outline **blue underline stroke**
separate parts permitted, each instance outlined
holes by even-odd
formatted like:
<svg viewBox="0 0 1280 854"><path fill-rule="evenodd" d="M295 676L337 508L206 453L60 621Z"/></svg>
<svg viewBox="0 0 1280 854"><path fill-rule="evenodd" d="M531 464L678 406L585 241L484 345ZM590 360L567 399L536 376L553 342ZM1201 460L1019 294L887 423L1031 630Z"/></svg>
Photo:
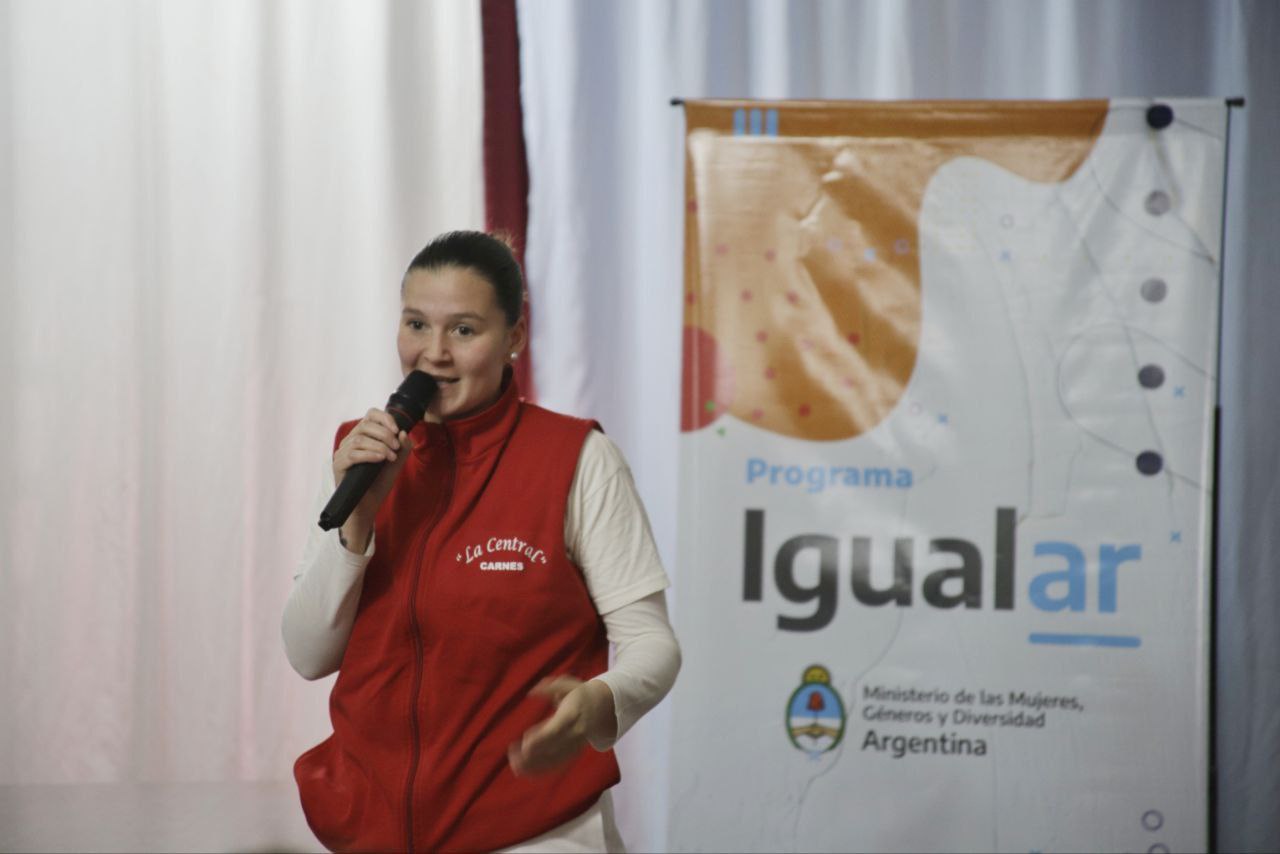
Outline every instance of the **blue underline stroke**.
<svg viewBox="0 0 1280 854"><path fill-rule="evenodd" d="M1083 646L1095 646L1129 648L1138 648L1141 644L1141 639L1137 636L1085 634L1030 633L1028 640L1033 644Z"/></svg>

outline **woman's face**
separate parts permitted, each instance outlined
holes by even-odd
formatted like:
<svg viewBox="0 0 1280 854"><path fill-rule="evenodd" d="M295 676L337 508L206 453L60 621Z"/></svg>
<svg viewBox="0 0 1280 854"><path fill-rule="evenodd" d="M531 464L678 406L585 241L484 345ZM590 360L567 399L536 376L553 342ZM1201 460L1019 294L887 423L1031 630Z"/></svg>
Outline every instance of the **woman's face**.
<svg viewBox="0 0 1280 854"><path fill-rule="evenodd" d="M508 326L492 285L478 273L468 268L446 267L433 270L411 269L404 281L397 346L403 374L420 369L437 379L440 390L428 409L425 420L436 421L468 416L490 405L499 396L504 368L525 344L525 322L522 316L514 326Z"/></svg>

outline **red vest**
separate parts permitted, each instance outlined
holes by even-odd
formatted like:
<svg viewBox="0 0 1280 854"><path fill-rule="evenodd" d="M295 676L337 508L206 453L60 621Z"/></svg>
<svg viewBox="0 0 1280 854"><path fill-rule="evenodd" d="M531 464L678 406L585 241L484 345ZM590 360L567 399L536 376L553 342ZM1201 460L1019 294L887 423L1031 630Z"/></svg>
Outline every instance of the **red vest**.
<svg viewBox="0 0 1280 854"><path fill-rule="evenodd" d="M334 735L298 758L294 769L306 818L319 840L332 850L493 850L535 837L581 814L620 777L614 755L587 748L570 764L545 776L518 779L508 767L507 747L553 710L546 701L526 695L544 677L566 673L586 680L607 670L606 633L579 570L567 557L563 536L565 507L581 447L593 423L556 414L519 400L512 381L495 405L475 416L441 425L420 423L411 431L416 447L375 519L376 551L366 569L358 612L329 703ZM338 443L357 422L348 422L338 430Z"/></svg>

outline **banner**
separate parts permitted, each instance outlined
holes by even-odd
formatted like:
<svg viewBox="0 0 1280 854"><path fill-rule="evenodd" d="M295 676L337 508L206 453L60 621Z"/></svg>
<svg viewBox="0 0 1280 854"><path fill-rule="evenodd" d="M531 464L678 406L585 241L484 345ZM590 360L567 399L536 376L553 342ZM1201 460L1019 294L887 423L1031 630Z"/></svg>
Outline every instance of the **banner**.
<svg viewBox="0 0 1280 854"><path fill-rule="evenodd" d="M686 659L673 699L672 849L937 851L1203 850L1207 847L1211 490L1226 107L1221 100L1048 102L688 102L685 317L677 628Z"/></svg>

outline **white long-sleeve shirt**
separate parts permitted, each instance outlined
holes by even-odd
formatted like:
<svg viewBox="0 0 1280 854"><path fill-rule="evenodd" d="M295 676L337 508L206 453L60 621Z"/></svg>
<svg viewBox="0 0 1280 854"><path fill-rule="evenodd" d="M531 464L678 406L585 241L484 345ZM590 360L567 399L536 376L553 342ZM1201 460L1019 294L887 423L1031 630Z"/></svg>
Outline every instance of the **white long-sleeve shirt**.
<svg viewBox="0 0 1280 854"><path fill-rule="evenodd" d="M570 559L581 568L588 591L605 624L607 637L615 651L610 669L596 677L609 686L614 697L617 730L613 740L592 743L597 750L606 750L664 697L673 684L680 665L680 651L667 617L664 590L670 585L654 543L649 523L627 464L614 444L601 432L591 431L581 450L566 508L564 537ZM377 546L372 536L364 554L353 553L341 544L336 530L325 532L313 525L283 614L282 629L287 656L294 669L306 679L317 679L338 670L357 611L365 569ZM325 464L315 517L335 487L331 464Z"/></svg>

